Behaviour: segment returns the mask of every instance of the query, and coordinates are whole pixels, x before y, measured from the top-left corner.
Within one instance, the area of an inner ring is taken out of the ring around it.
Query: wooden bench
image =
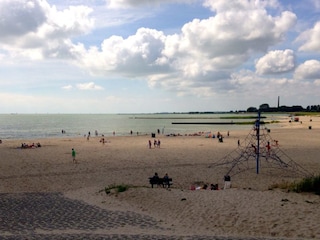
[[[149,184],[150,182],[152,189],[153,187],[153,185],[162,186],[162,187],[166,187],[170,188],[170,187],[172,184],[172,178],[168,178],[166,181],[164,178],[161,178],[149,177]]]

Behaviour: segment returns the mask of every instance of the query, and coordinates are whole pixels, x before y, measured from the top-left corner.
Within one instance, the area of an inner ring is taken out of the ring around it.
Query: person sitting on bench
[[[163,184],[169,187],[168,188],[170,187],[170,180],[168,175],[167,172],[163,178]]]
[[[163,180],[161,178],[161,182],[159,176],[157,172],[155,172],[154,176],[149,178],[150,183],[152,186],[153,189],[153,185],[158,185],[158,186],[162,184],[163,184]]]
[[[157,172],[156,171],[153,177],[154,180],[159,180],[159,177]]]

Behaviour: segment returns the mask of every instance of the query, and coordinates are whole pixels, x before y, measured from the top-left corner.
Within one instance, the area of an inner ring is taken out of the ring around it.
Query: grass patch
[[[320,114],[319,112],[295,112],[293,113],[292,114],[292,115],[297,116],[319,116]]]
[[[291,188],[288,190],[291,190],[298,193],[305,192],[309,192],[314,193],[318,195],[320,195],[320,174],[318,175],[305,178],[298,182],[292,184]]]
[[[270,188],[267,189],[271,190],[276,189],[283,189],[287,190],[291,189],[294,183],[291,183],[289,182],[284,181],[280,183],[275,183],[268,187]]]
[[[254,125],[255,123],[255,121],[249,121],[247,122],[236,122],[233,124],[240,125]],[[260,125],[267,124],[281,123],[279,122],[281,121],[277,121],[274,120],[270,121],[260,121]]]
[[[256,123],[253,121],[250,121],[246,122],[234,122],[235,125],[253,125]]]
[[[219,118],[221,119],[257,119],[257,116],[245,116],[241,115],[239,116],[223,116]],[[264,116],[260,116],[260,118],[267,118]]]
[[[127,185],[122,184],[120,185],[111,185],[104,188],[106,189],[98,191],[101,192],[103,191],[107,194],[114,193],[119,193],[127,191],[129,188],[129,186]]]
[[[297,181],[292,183],[283,181],[282,183],[276,183],[271,185],[268,189],[271,190],[276,188],[281,189],[286,189],[286,190],[295,192],[300,193],[306,192],[310,193],[314,193],[318,195],[320,195],[320,173],[319,175],[307,177],[302,179],[303,180]]]
[[[280,121],[276,120],[273,120],[269,123],[273,124],[271,123],[280,123]]]

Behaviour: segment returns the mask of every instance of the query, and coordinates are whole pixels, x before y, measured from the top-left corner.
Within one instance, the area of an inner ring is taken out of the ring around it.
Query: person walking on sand
[[[76,153],[73,147],[72,149],[72,153],[73,163],[77,163],[76,160]]]

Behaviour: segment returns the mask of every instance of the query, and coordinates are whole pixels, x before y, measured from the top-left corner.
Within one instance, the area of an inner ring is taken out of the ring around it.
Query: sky
[[[303,107],[320,104],[320,0],[293,1],[289,0],[99,0],[0,0],[0,98],[3,102],[0,106],[0,113],[149,113],[203,111],[241,111],[267,103],[271,107],[276,107],[280,96],[280,105],[290,106],[299,105]]]

